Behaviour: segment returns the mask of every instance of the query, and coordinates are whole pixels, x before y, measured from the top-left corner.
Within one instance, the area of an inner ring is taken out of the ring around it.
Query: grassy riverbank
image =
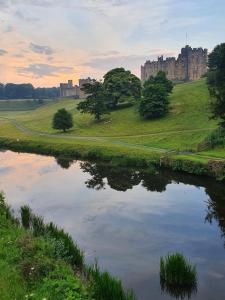
[[[0,281],[1,299],[7,300],[18,299],[41,300],[39,299],[58,300],[130,300],[135,300],[133,293],[124,291],[120,281],[110,276],[107,272],[101,273],[97,267],[90,267],[85,265],[83,253],[76,244],[72,241],[71,237],[62,230],[58,229],[54,224],[44,224],[42,218],[31,214],[29,208],[23,207],[23,226],[28,227],[24,230],[19,220],[15,219],[10,210],[5,203],[3,195],[0,193],[0,232],[1,236],[0,243]]]
[[[180,84],[175,87],[171,99],[171,107],[169,115],[159,120],[151,121],[142,120],[139,115],[135,106],[115,111],[105,118],[99,123],[94,121],[91,116],[81,114],[76,110],[77,100],[60,100],[32,111],[21,112],[9,111],[0,113],[0,146],[18,151],[24,151],[44,154],[73,156],[82,159],[100,159],[108,162],[113,161],[123,165],[146,166],[153,163],[159,165],[196,174],[209,175],[215,177],[223,177],[225,173],[224,167],[225,152],[224,148],[209,150],[199,151],[199,146],[217,127],[216,122],[209,119],[209,96],[205,80],[200,80],[195,82]],[[51,126],[52,118],[55,112],[63,106],[72,113],[75,124],[74,128],[65,134],[53,130]]]

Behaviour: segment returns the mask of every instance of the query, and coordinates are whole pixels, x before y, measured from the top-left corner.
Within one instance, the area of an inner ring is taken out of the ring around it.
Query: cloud
[[[15,13],[15,16],[24,21],[29,22],[35,22],[39,21],[39,18],[35,17],[31,15],[26,15],[22,12],[19,10],[18,9]]]
[[[8,53],[6,50],[2,49],[0,49],[0,56],[2,56]]]
[[[30,47],[29,45],[30,50],[36,53],[46,55],[52,55],[54,52],[52,48],[48,46],[43,46],[32,43],[30,43]]]
[[[29,76],[31,75],[36,78],[41,78],[47,76],[58,76],[58,74],[65,73],[70,73],[74,72],[74,69],[71,67],[58,66],[54,66],[46,64],[32,64],[27,67],[21,67],[17,68],[17,73],[24,76]]]
[[[108,70],[117,67],[122,67],[126,68],[131,69],[136,66],[140,66],[143,62],[145,62],[148,57],[145,55],[126,55],[122,56],[112,56],[100,58],[94,58],[87,62],[82,64],[84,66],[88,66],[95,69],[95,68],[101,70]]]
[[[133,70],[139,68],[143,64],[144,64],[146,60],[153,59],[157,59],[157,57],[163,54],[167,57],[173,56],[176,55],[172,52],[166,52],[161,49],[152,49],[147,53],[149,54],[137,55],[115,55],[99,57],[95,57],[89,60],[89,61],[82,64],[84,66],[88,66],[94,69],[104,70],[108,70],[117,67],[122,67]]]
[[[7,25],[3,31],[3,33],[9,33],[13,31],[14,30],[13,26],[9,25]]]
[[[120,52],[115,50],[109,50],[111,51],[100,52],[96,52],[91,55],[96,56],[102,56],[100,57],[105,56],[115,56],[120,54]]]

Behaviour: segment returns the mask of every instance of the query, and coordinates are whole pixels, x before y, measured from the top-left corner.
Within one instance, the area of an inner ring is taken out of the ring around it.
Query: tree
[[[65,109],[63,108],[57,111],[54,116],[53,119],[52,125],[54,129],[63,130],[65,132],[69,129],[73,127],[73,121],[72,114]]]
[[[89,113],[93,115],[98,122],[100,120],[102,115],[104,114],[108,114],[109,113],[106,105],[106,96],[103,84],[102,83],[95,80],[91,83],[84,84],[82,89],[85,93],[87,96],[86,100],[83,101],[78,104],[77,109],[81,111],[81,113]]]
[[[143,97],[140,102],[139,109],[139,111],[140,115],[146,119],[155,119],[164,116],[168,111],[169,105],[168,94],[164,86],[164,85],[158,83],[153,85],[151,81],[146,81],[144,85],[143,93]]]
[[[225,128],[225,43],[222,43],[214,48],[214,49],[209,56],[209,59],[208,64],[209,70],[207,76],[207,82],[211,98],[211,104],[212,118],[221,120],[219,122],[222,128]]]
[[[153,84],[161,84],[165,87],[167,94],[172,93],[173,87],[173,82],[167,79],[166,77],[166,73],[162,71],[159,71],[157,75],[155,77],[151,76],[149,79],[149,81]]]
[[[0,84],[0,99],[3,99],[4,97],[4,86],[1,82]]]
[[[134,75],[129,71],[127,71],[123,68],[116,68],[112,70],[105,74],[104,79],[104,87],[107,95],[107,99],[108,107],[111,109],[115,109],[118,104],[128,100],[129,102],[132,98],[132,100],[136,100],[140,99],[141,95],[141,90],[142,88],[140,79]]]

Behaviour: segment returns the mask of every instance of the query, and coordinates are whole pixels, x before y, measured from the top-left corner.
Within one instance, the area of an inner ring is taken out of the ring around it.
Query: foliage
[[[63,130],[64,132],[69,129],[73,127],[73,118],[71,113],[66,110],[67,109],[61,108],[63,109],[59,109],[55,114],[53,118],[53,122],[52,125],[54,129],[56,129]]]
[[[166,283],[167,285],[176,286],[196,286],[197,282],[197,278],[196,267],[191,265],[184,256],[178,253],[175,254],[171,255],[169,255],[163,259],[161,256],[160,263],[160,278],[162,283]]]
[[[155,77],[151,76],[144,84],[143,93],[143,97],[139,105],[139,112],[141,116],[147,119],[156,119],[166,115],[169,109],[169,99],[168,94],[172,93],[173,87],[173,83],[169,80],[166,77],[166,76],[165,72],[159,71],[157,75]]]
[[[158,83],[154,84],[150,81],[146,81],[144,85],[143,95],[143,99],[141,99],[139,106],[139,112],[142,117],[146,119],[155,119],[159,118],[163,116],[168,112],[169,104],[168,94],[167,94],[166,90],[163,85]]]
[[[159,71],[157,75],[155,77],[153,76],[150,77],[148,81],[152,83],[153,84],[161,84],[165,87],[167,94],[172,93],[173,87],[173,82],[167,79],[166,77],[166,73],[162,71]]]
[[[87,99],[83,101],[78,104],[77,109],[83,113],[89,113],[93,115],[98,122],[100,120],[102,115],[107,114],[109,113],[106,104],[106,95],[103,84],[101,82],[95,81],[92,83],[84,84],[83,88],[82,89],[87,95]]]
[[[209,90],[211,97],[211,105],[212,117],[219,120],[221,127],[225,128],[225,43],[224,43],[215,47],[211,54],[210,52],[208,66],[209,66],[208,77],[207,81]]]
[[[129,71],[128,71],[123,68],[115,68],[117,69],[113,69],[104,75],[104,87],[106,92],[107,98],[107,104],[110,109],[115,109],[119,103],[124,102],[128,100],[128,102],[130,101],[139,100],[141,96],[141,82],[139,78],[134,75]]]
[[[54,98],[59,97],[59,88],[54,87],[52,88],[34,88],[32,84],[28,83],[29,84],[19,84],[9,83],[5,85],[1,83],[0,84],[0,99],[39,99]]]

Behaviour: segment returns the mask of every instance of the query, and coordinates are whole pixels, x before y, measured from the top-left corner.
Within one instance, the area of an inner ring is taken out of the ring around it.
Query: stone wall
[[[166,58],[164,61],[163,56],[159,57],[157,61],[147,61],[141,68],[141,79],[144,83],[150,76],[155,76],[160,71],[164,71],[166,74],[168,79],[174,81],[182,81],[197,80],[201,78],[207,71],[207,57],[208,59],[207,49],[199,48],[192,48],[187,45],[186,47],[181,49],[181,53],[179,54],[178,58],[172,57]]]

